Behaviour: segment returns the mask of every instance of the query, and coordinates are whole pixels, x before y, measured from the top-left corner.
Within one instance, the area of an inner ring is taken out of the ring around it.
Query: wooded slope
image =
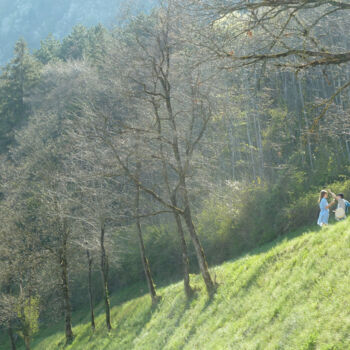
[[[289,235],[281,241],[277,241],[235,261],[226,263],[213,269],[219,284],[219,289],[211,301],[204,292],[187,302],[180,282],[159,290],[163,301],[153,310],[148,295],[122,302],[128,296],[142,292],[138,286],[122,292],[112,297],[112,310],[113,330],[107,335],[104,325],[103,305],[99,305],[99,313],[95,335],[91,335],[88,310],[76,313],[74,332],[77,338],[65,349],[138,349],[142,350],[153,349],[219,349],[350,349],[349,331],[350,327],[349,302],[350,282],[349,268],[350,260],[350,235],[349,220],[322,230],[306,230]],[[33,349],[59,349],[64,346],[64,336],[61,325],[41,332],[33,342]],[[205,289],[202,281],[196,277],[195,282],[196,288]]]

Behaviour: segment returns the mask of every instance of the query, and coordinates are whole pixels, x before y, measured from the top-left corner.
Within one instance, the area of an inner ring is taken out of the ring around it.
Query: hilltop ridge
[[[0,4],[0,65],[5,64],[12,55],[15,42],[22,37],[27,41],[30,48],[38,48],[40,42],[50,34],[59,39],[69,34],[74,26],[80,24],[88,26],[96,25],[100,23],[108,27],[114,25],[121,9],[125,4],[125,0],[97,0],[93,1],[89,0],[84,1],[80,0],[62,0],[58,2],[50,2],[43,0],[17,0],[13,1],[7,0],[2,0]],[[133,0],[127,4],[142,11],[151,7],[154,2],[151,0]]]

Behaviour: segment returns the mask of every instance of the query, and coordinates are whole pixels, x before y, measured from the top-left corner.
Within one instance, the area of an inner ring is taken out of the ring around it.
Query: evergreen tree
[[[87,50],[89,45],[88,30],[82,25],[78,25],[73,28],[72,33],[65,38],[62,43],[61,54],[61,58],[65,60],[74,60],[83,58]]]
[[[31,91],[39,81],[40,65],[30,54],[24,40],[20,39],[15,46],[14,53],[14,57],[9,64],[5,67],[0,79],[0,152],[5,152],[14,141],[14,132],[24,124],[27,119],[30,112],[30,108],[28,100]]]
[[[51,61],[58,60],[60,55],[61,45],[60,41],[56,39],[53,35],[49,35],[46,39],[41,41],[41,44],[39,49],[35,51],[35,56],[41,63],[46,64],[50,62]]]

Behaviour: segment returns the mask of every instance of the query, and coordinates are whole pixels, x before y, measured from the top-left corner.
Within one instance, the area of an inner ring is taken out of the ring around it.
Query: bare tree
[[[121,42],[118,51],[122,52],[122,56],[117,56],[122,62],[115,62],[115,55],[111,60],[118,64],[117,69],[123,80],[119,83],[125,87],[118,89],[127,102],[120,101],[129,111],[134,110],[135,115],[134,120],[122,121],[118,122],[118,129],[111,134],[111,117],[106,110],[99,112],[100,118],[104,118],[104,126],[99,129],[99,137],[111,150],[116,160],[128,178],[146,194],[165,207],[176,212],[183,217],[190,234],[196,253],[200,269],[208,291],[211,294],[215,288],[214,284],[210,276],[204,252],[195,229],[193,222],[187,181],[190,171],[192,156],[205,131],[211,115],[211,105],[207,90],[210,84],[202,84],[208,77],[193,74],[188,77],[189,71],[195,67],[195,62],[186,62],[193,65],[186,70],[186,76],[182,75],[177,79],[180,65],[186,64],[181,55],[181,48],[183,44],[181,40],[180,24],[176,22],[180,17],[176,16],[176,20],[170,20],[172,14],[176,14],[173,6],[165,7],[155,16],[144,23],[135,21],[134,42],[127,46]],[[143,148],[142,152],[146,157],[148,165],[156,159],[160,160],[160,165],[164,170],[159,153],[159,141],[169,148],[171,157],[166,164],[178,183],[176,191],[180,196],[183,210],[176,206],[169,196],[169,192],[158,192],[136,176],[135,167],[129,166],[133,145],[129,137],[134,137],[135,133],[142,134]],[[158,120],[158,127],[151,123],[156,117],[154,112],[163,114]],[[145,124],[141,128],[136,125],[141,115]],[[166,127],[159,128],[159,120],[165,121]],[[180,57],[174,65],[171,60],[176,57]],[[186,104],[178,104],[181,99],[185,99]],[[154,104],[160,104],[159,108],[154,109]],[[119,136],[119,143],[115,137],[117,132]],[[139,36],[143,29],[144,36]]]
[[[41,270],[45,268],[47,253],[41,249],[41,238],[40,231],[33,217],[34,213],[33,206],[34,198],[18,189],[23,189],[13,167],[7,161],[6,166],[6,174],[2,172],[2,191],[1,216],[2,226],[0,232],[1,241],[0,248],[1,253],[0,266],[0,301],[2,312],[0,318],[0,324],[7,326],[12,349],[16,349],[15,333],[19,334],[24,340],[25,348],[29,350],[32,337],[38,330],[38,323],[41,304],[39,296],[46,286],[42,282]]]

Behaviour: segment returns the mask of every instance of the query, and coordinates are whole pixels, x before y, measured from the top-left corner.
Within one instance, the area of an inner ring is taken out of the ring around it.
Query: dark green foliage
[[[46,64],[50,62],[51,61],[59,59],[62,45],[59,40],[56,39],[53,35],[49,35],[46,39],[41,41],[40,48],[34,52],[34,55],[41,63]]]
[[[89,45],[89,40],[88,31],[83,25],[79,25],[74,27],[72,33],[62,40],[62,46],[60,52],[60,57],[65,60],[71,59],[72,60],[79,59],[83,58]]]
[[[0,152],[4,152],[14,141],[14,131],[22,126],[27,120],[30,113],[30,108],[28,100],[32,90],[38,82],[40,74],[40,64],[29,54],[27,46],[22,38],[16,44],[14,51],[14,57],[8,65],[4,69],[0,78]]]
[[[45,40],[41,41],[40,48],[35,51],[34,55],[41,63],[46,64],[50,62],[52,63],[56,61],[66,61],[87,59],[95,65],[98,66],[103,57],[104,56],[108,41],[111,37],[111,34],[101,25],[99,25],[89,28],[82,25],[78,25],[73,28],[71,33],[61,41],[57,40],[53,35],[49,35]]]

